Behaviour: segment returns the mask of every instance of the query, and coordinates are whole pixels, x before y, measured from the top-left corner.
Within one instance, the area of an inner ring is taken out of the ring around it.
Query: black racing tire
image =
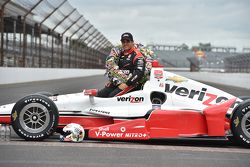
[[[26,140],[37,141],[39,141],[47,138],[57,129],[59,115],[57,107],[53,101],[47,97],[43,95],[33,94],[35,95],[29,95],[19,100],[14,106],[11,113],[11,123],[14,130],[20,137]]]
[[[250,100],[246,100],[241,103],[234,109],[233,114],[231,118],[231,130],[233,135],[234,141],[245,147],[246,147],[250,148]]]
[[[239,144],[234,137],[235,136],[227,136],[228,141],[232,144],[235,145],[239,145]]]

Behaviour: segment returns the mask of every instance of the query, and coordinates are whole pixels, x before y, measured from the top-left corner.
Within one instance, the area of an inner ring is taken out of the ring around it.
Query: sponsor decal
[[[124,134],[125,133],[110,133],[105,131],[99,132],[101,131],[96,131],[95,133],[96,137],[100,137],[98,136],[103,137],[111,137],[122,138]]]
[[[15,121],[17,117],[17,111],[15,111],[12,115],[13,121]]]
[[[126,74],[126,75],[130,74],[130,70],[118,70],[118,74]]]
[[[109,116],[110,112],[101,110],[99,110],[95,109],[91,109],[88,111],[97,113],[108,114]]]
[[[144,101],[144,97],[134,97],[130,96],[128,97],[117,97],[117,101],[123,102],[138,103],[142,103]]]
[[[177,85],[173,85],[171,88],[170,84],[166,84],[165,87],[165,92],[170,93],[175,93],[177,95],[185,97],[192,99],[196,99],[203,102],[202,104],[209,106],[213,105],[210,103],[214,101],[216,102],[214,103],[221,103],[223,101],[227,101],[228,99],[228,98],[221,96],[220,96],[210,93],[205,92],[208,90],[205,88],[200,89],[202,90],[198,90],[192,89],[190,90],[184,87],[178,87]],[[205,97],[208,98],[207,100],[203,101]]]
[[[235,125],[236,128],[238,126],[239,122],[240,122],[238,117],[233,121]]]
[[[44,104],[48,107],[50,107],[50,104],[44,100],[39,98],[30,98],[30,99],[23,101],[26,103],[31,103],[40,102]]]
[[[122,127],[120,128],[121,132],[125,132],[126,130],[126,128],[124,127]]]
[[[172,76],[170,77],[169,77],[165,80],[173,81],[175,83],[187,82],[188,80],[186,78],[179,76]]]
[[[36,138],[44,137],[44,134],[32,135],[27,134],[20,129],[18,129],[19,132],[26,137],[35,139]]]
[[[109,127],[99,127],[99,131],[109,131]]]
[[[144,138],[148,135],[146,133],[125,133],[125,138]]]
[[[240,138],[245,142],[249,144],[250,144],[250,141],[244,137],[242,136],[244,135],[240,135]]]
[[[154,77],[157,79],[162,79],[163,77],[163,71],[161,70],[154,70]]]
[[[147,137],[147,134],[145,133],[110,133],[105,131],[99,132],[101,131],[96,131],[95,133],[96,137],[105,137],[109,138],[107,137],[122,138],[143,138]]]

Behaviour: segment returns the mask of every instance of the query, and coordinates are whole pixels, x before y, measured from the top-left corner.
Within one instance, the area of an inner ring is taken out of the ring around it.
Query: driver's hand
[[[128,87],[125,83],[121,83],[118,87],[119,89],[123,90],[127,88]]]

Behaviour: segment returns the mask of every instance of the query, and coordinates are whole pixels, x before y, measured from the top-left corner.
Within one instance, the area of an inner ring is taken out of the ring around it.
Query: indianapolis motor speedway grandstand
[[[112,46],[111,42],[81,14],[74,8],[70,4],[67,0],[1,0],[0,23],[1,41],[0,66],[31,67],[68,68],[102,68],[107,54]]]
[[[182,68],[189,68],[193,71],[204,70],[226,72],[250,72],[250,48],[243,48],[242,52],[237,52],[236,47],[219,47],[213,46],[209,43],[205,44],[199,43],[198,47],[197,45],[190,48],[185,44],[179,45],[148,45],[155,53],[158,57],[161,62],[167,67]]]

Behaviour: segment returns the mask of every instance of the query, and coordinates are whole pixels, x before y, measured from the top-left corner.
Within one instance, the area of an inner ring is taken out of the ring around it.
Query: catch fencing
[[[229,57],[225,59],[225,68],[227,72],[235,72],[246,73],[250,73],[250,53],[241,53],[243,54],[239,54],[235,56]]]
[[[0,66],[23,67],[63,68],[104,68],[105,59],[110,50],[113,46],[111,42],[81,14],[74,8],[70,4],[67,0],[1,0],[0,3],[1,7],[0,12],[0,35],[1,39],[0,52]]]

